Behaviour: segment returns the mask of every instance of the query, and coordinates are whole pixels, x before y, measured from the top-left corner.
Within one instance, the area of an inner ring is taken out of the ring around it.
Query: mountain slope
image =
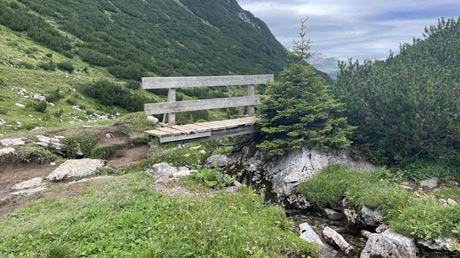
[[[332,57],[328,57],[325,55],[321,53],[313,53],[313,55],[306,61],[311,64],[317,69],[323,72],[328,74],[331,78],[335,79],[336,78],[339,71],[338,63],[339,59]]]
[[[44,19],[50,28],[42,25],[43,34],[41,38],[36,36],[34,40],[69,56],[77,55],[90,64],[107,67],[112,74],[123,79],[137,79],[148,72],[164,76],[175,75],[211,75],[239,73],[244,74],[259,73],[279,71],[287,61],[285,50],[274,37],[264,23],[240,7],[235,0],[174,0],[163,0],[151,1],[135,0],[131,1],[121,0],[84,0],[80,1],[64,0],[20,0],[21,4],[2,5],[3,13],[11,13],[10,18],[13,22],[3,20],[2,24],[16,30],[28,30],[16,24],[29,21],[36,22]],[[28,20],[24,20],[24,15],[17,14],[28,13]],[[56,40],[45,40],[52,37]],[[56,42],[62,42],[56,47]]]

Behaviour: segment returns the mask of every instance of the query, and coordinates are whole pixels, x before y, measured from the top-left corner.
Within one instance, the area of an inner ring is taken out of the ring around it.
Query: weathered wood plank
[[[180,135],[176,136],[162,137],[158,138],[160,139],[160,143],[174,142],[179,141],[184,141],[193,139],[209,137],[211,136],[211,132],[200,132],[202,133],[190,134]]]
[[[150,103],[144,105],[144,111],[146,115],[150,115],[170,113],[185,112],[190,111],[203,110],[225,108],[244,106],[252,106],[256,105],[260,103],[259,97],[255,96],[246,96],[242,97],[222,98],[213,99],[197,100],[176,102],[168,103],[169,102],[159,103]]]
[[[274,82],[274,74],[265,74],[263,75],[246,75],[224,76],[207,76],[185,77],[148,77],[142,78],[143,89],[154,89],[177,88],[202,87],[217,86],[249,85],[260,84],[265,84],[268,82]]]

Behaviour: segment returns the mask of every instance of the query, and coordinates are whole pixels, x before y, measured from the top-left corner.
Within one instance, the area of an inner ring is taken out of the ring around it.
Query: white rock
[[[7,147],[5,148],[1,148],[0,151],[0,156],[3,155],[4,155],[8,154],[13,153],[15,152],[15,148],[11,147]]]
[[[152,116],[147,116],[147,120],[153,123],[153,124],[157,124],[159,121],[156,117]]]
[[[371,234],[368,240],[364,249],[361,253],[360,258],[369,258],[373,257],[390,258],[415,258],[419,257],[419,251],[415,244],[415,240],[388,230],[380,234]]]
[[[336,221],[342,220],[345,216],[343,213],[336,211],[332,209],[325,208],[324,211],[329,220]]]
[[[38,177],[37,177],[14,185],[12,188],[14,190],[23,190],[27,189],[36,188],[42,186],[43,180],[42,178]]]
[[[16,146],[25,145],[25,143],[24,139],[20,138],[8,138],[6,139],[0,140],[0,144],[2,144],[4,146]]]
[[[322,233],[324,238],[330,243],[337,246],[347,255],[352,253],[354,249],[353,248],[343,237],[330,227],[325,227]]]
[[[19,103],[14,104],[18,107],[23,108],[25,108],[25,105],[24,105],[20,103]]]
[[[454,200],[449,198],[448,200],[447,198],[447,204],[453,206],[457,206],[458,204],[458,202]]]
[[[431,177],[433,178],[426,179],[419,182],[420,187],[424,188],[425,189],[430,190],[434,189],[438,186],[439,182],[439,178],[437,177]]]
[[[452,250],[452,244],[457,245],[458,247],[459,242],[458,240],[450,238],[446,238],[444,239],[433,239],[429,240],[419,239],[417,241],[418,244],[432,250],[441,251],[448,251],[450,252],[455,250]]]
[[[103,168],[106,164],[105,160],[91,159],[81,159],[79,160],[68,160],[62,164],[46,177],[47,180],[52,181],[59,181],[67,178],[78,177],[82,177],[92,175],[96,173],[98,169]]]
[[[43,191],[47,190],[47,187],[45,186],[40,187],[31,189],[29,189],[23,190],[11,193],[11,195],[25,195],[25,196],[34,194],[39,193]]]
[[[382,223],[383,221],[383,217],[382,213],[378,210],[377,209],[373,210],[365,206],[363,206],[361,212],[362,217],[366,225],[370,226],[371,227],[376,227]]]
[[[86,178],[79,180],[70,182],[65,185],[71,185],[79,183],[94,181],[104,179],[109,179],[114,177],[112,176],[100,176],[98,177]]]
[[[2,126],[6,124],[6,121],[2,119],[0,119],[0,126]]]
[[[156,178],[158,178],[164,176],[172,176],[173,174],[178,172],[178,168],[174,167],[167,163],[163,162],[164,163],[160,163],[153,165],[151,170],[145,171],[149,174],[150,174]]]
[[[325,245],[322,241],[318,234],[314,231],[308,223],[304,223],[299,225],[300,231],[300,238],[308,242],[317,244],[318,245],[321,247],[324,247]]]
[[[111,133],[106,133],[105,136],[107,138],[114,138],[114,135]]]

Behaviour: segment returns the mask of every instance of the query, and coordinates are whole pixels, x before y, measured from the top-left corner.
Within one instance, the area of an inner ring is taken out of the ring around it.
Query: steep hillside
[[[141,76],[244,74],[278,72],[287,62],[285,50],[272,35],[264,23],[239,7],[236,1],[165,1],[118,1],[45,1],[7,0],[0,3],[0,136],[23,131],[92,124],[122,115],[128,111],[141,111],[143,101],[160,101],[163,97],[139,90]],[[225,96],[223,92],[197,90],[180,92],[178,98]],[[205,111],[195,116],[184,115],[183,119],[209,119],[209,113]],[[84,87],[98,90],[85,91]],[[111,83],[97,83],[107,80]],[[104,90],[113,94],[103,94]]]
[[[279,71],[286,62],[285,50],[273,36],[264,23],[248,12],[241,9],[235,0],[201,0],[197,1],[181,0],[134,1],[118,0],[79,1],[65,0],[19,0],[20,4],[14,1],[1,5],[2,13],[0,23],[16,31],[26,31],[27,35],[37,42],[68,56],[77,55],[90,64],[106,67],[116,77],[124,79],[139,79],[142,75],[152,73],[165,76],[172,75],[210,75],[238,73],[243,74]]]

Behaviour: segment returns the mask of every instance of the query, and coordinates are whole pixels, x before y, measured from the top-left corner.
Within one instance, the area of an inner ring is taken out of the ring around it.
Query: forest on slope
[[[0,23],[16,31],[24,31],[35,41],[69,57],[78,56],[88,64],[106,67],[117,78],[138,80],[144,74],[155,74],[163,76],[180,75],[209,75],[267,73],[279,71],[288,62],[284,47],[277,41],[263,22],[241,8],[236,1],[217,1],[201,0],[197,1],[177,0],[144,1],[140,0],[130,1],[119,0],[77,1],[37,0],[39,1],[20,0],[0,2]]]

